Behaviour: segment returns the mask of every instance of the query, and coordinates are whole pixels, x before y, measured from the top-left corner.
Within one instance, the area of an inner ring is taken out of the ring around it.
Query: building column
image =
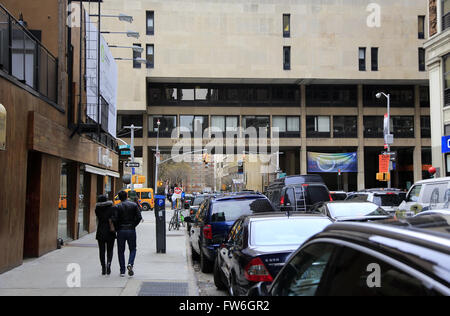
[[[74,240],[78,239],[78,231],[77,227],[78,219],[79,208],[80,174],[80,165],[76,162],[72,162],[67,164],[67,215],[68,229],[69,237],[74,239]]]
[[[142,149],[143,153],[142,166],[143,175],[145,176],[146,181],[144,186],[148,188],[152,188],[153,184],[149,182],[148,165],[148,130],[149,132],[148,123],[148,117],[147,113],[144,113],[143,116],[143,144]]]
[[[415,86],[415,115],[414,119],[415,133],[415,143],[413,157],[414,182],[422,180],[422,157],[421,152],[422,154],[421,137],[421,123],[420,92],[420,86]]]
[[[88,205],[89,215],[88,232],[91,233],[95,231],[96,229],[96,216],[95,211],[97,199],[97,176],[93,174],[89,174],[89,182],[90,180],[89,189],[89,195],[88,199],[89,207]]]
[[[303,175],[307,174],[307,148],[306,125],[306,117],[307,113],[306,108],[306,88],[305,84],[300,86],[301,92],[301,138],[300,161],[300,171]]]
[[[357,154],[358,164],[357,187],[359,191],[365,189],[365,175],[364,152],[364,126],[363,119],[364,115],[363,102],[363,86],[358,84],[358,112],[357,110],[358,116],[358,145]]]

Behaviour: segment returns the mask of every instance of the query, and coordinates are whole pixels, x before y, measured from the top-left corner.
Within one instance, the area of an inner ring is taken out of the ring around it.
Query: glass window
[[[377,205],[372,203],[361,203],[353,204],[350,202],[346,203],[342,203],[328,204],[328,208],[332,216],[336,218],[350,217],[373,216],[388,216],[389,214]]]
[[[357,107],[357,86],[349,85],[308,85],[306,88],[306,105],[309,107],[313,106],[328,107]]]
[[[357,137],[357,117],[355,116],[334,116],[333,119],[333,125],[334,137],[337,138],[353,138]]]
[[[430,98],[429,87],[427,86],[421,86],[420,89],[420,106],[423,107],[430,107]]]
[[[177,117],[175,116],[149,116],[149,120],[148,124],[149,128],[149,132],[148,136],[151,137],[157,137],[158,127],[157,122],[160,121],[159,132],[159,137],[167,138],[172,136],[172,132],[177,126]]]
[[[364,137],[367,138],[383,138],[384,136],[383,128],[384,122],[384,117],[382,116],[364,116],[363,121],[364,119]]]
[[[450,27],[450,1],[448,0],[442,0],[442,17],[443,15],[442,22],[442,30],[444,31],[448,28]]]
[[[283,14],[283,37],[287,37],[286,38],[290,37],[290,14]]]
[[[67,205],[68,180],[67,166],[67,162],[63,162],[60,177],[60,192],[58,210],[59,208],[58,217],[58,237],[65,241],[69,239],[70,234],[69,234]]]
[[[378,48],[371,48],[371,70],[374,71],[378,71]]]
[[[270,128],[270,117],[268,116],[246,116],[244,117],[243,118],[243,124],[245,129],[255,128],[256,129],[256,133],[259,137],[261,134],[259,133],[265,133],[269,138]]]
[[[414,117],[412,116],[392,116],[391,119],[391,131],[393,131],[394,137],[397,138],[414,138]]]
[[[183,101],[194,101],[195,99],[195,90],[193,89],[180,89],[180,100]]]
[[[307,116],[306,122],[307,126],[306,125],[307,131],[307,137],[324,137],[326,138],[331,136],[330,131],[330,117],[328,116]]]
[[[365,71],[366,69],[366,48],[359,48],[359,70],[361,71]]]
[[[444,96],[444,106],[450,106],[450,54],[447,55],[443,57],[444,65],[444,89],[445,87]],[[449,21],[450,19],[450,14],[449,16]]]
[[[383,92],[390,95],[391,101],[391,107],[415,107],[415,93],[414,86],[373,86],[365,85],[363,88],[363,100],[364,106],[379,107],[386,108],[387,104],[386,98],[376,98],[376,93]]]
[[[195,99],[198,100],[207,100],[208,96],[208,89],[204,88],[196,88],[195,91]]]
[[[143,115],[136,115],[118,114],[117,117],[117,131],[118,137],[130,137],[130,130],[128,129],[124,129],[125,126],[131,126],[131,125],[143,127]],[[142,129],[138,130],[135,130],[135,137],[137,138],[141,138],[143,134]]]
[[[147,35],[154,35],[154,11],[147,11],[146,17],[147,15],[147,21],[146,25],[147,29]]]
[[[273,284],[272,291],[272,296],[313,296],[317,293],[319,288],[322,284],[322,277],[324,276],[330,261],[335,250],[336,246],[329,244],[321,243],[317,243],[304,248],[299,252],[287,263],[280,276],[276,279],[276,283]]]
[[[187,115],[183,115],[181,116],[180,117],[180,127],[187,128],[192,134],[193,132],[195,137],[196,136],[203,137],[203,131],[207,129],[209,125],[208,120],[208,116],[197,116]]]
[[[217,128],[221,130],[219,131],[225,131],[225,116],[211,116],[211,126]]]
[[[241,216],[246,215],[250,215],[254,213],[269,212],[274,212],[273,208],[270,203],[267,199],[235,199],[237,200],[219,201],[214,203],[211,215],[211,222],[225,222],[234,221]]]
[[[133,68],[139,69],[140,67],[141,69],[141,63],[134,61],[137,59],[142,57],[142,53],[133,50]],[[141,47],[141,44],[136,44],[136,43],[132,45],[135,46]]]
[[[330,196],[328,191],[325,186],[315,185],[310,185],[306,187],[307,195],[307,197],[308,205],[313,205],[319,202],[329,201],[330,200]]]
[[[342,247],[333,262],[333,267],[331,272],[332,276],[320,294],[327,296],[431,296],[438,295],[438,293],[428,288],[422,281],[391,265],[377,258],[356,250],[346,247]],[[379,272],[379,287],[375,282],[374,286],[369,286],[371,282],[376,281],[373,274],[377,271]]]
[[[418,38],[420,39],[424,39],[425,37],[425,16],[418,16]]]
[[[376,194],[373,199],[373,203],[377,204],[379,206],[399,206],[402,201],[401,200],[400,196],[396,194]]]
[[[418,56],[419,62],[419,71],[424,71],[426,70],[425,63],[425,49],[423,48],[419,48],[418,50],[419,58]]]
[[[430,138],[431,136],[431,129],[430,116],[421,116],[421,137],[424,138]]]
[[[147,52],[146,56],[147,64],[147,68],[154,68],[154,45],[152,44],[148,44],[147,47]]]
[[[420,194],[422,187],[422,185],[414,185],[408,194],[407,197],[405,201],[408,202],[417,202],[419,199]]]
[[[290,70],[291,68],[291,48],[290,46],[287,46],[283,47],[283,69],[286,70]]]
[[[291,116],[273,116],[272,119],[272,126],[276,128],[278,128],[280,137],[300,137],[300,117],[295,116],[289,117]]]
[[[282,133],[286,132],[286,117],[284,116],[274,116],[272,119],[272,123],[274,128],[278,128],[279,132]]]

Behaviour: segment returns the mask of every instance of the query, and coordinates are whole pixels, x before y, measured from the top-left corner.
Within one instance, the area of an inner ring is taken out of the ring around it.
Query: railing
[[[12,76],[33,89],[51,101],[57,103],[58,62],[56,58],[23,26],[0,4],[0,70]]]

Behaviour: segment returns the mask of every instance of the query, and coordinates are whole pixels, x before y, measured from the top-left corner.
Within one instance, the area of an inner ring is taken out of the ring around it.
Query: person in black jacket
[[[121,191],[118,195],[121,203],[116,206],[115,209],[113,220],[116,226],[118,243],[118,253],[120,268],[120,274],[122,278],[125,274],[125,245],[127,242],[130,253],[127,267],[129,276],[133,276],[134,274],[133,268],[136,255],[136,228],[142,220],[141,213],[137,204],[127,200],[128,195],[125,191]]]
[[[97,217],[97,229],[96,238],[98,242],[99,248],[100,261],[102,269],[102,275],[111,275],[111,264],[113,257],[113,252],[116,235],[112,225],[112,218],[114,214],[114,209],[112,201],[108,201],[106,195],[99,195],[98,198],[98,202],[96,205],[95,213]],[[107,261],[105,261],[105,254],[107,254]]]

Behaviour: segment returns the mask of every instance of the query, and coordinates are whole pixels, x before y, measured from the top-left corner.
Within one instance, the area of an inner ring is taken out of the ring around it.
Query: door
[[[222,260],[221,269],[224,275],[228,281],[230,281],[231,271],[232,268],[233,252],[236,246],[236,237],[238,236],[241,229],[242,220],[238,220],[231,229],[225,244],[223,248],[220,249],[220,255]]]

